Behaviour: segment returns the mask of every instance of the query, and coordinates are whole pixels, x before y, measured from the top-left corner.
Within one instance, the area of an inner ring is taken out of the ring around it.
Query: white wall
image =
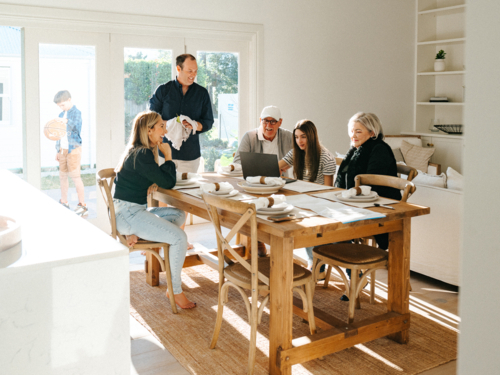
[[[500,184],[500,174],[497,169],[500,152],[496,139],[500,134],[499,124],[500,108],[498,104],[500,100],[500,50],[498,46],[500,31],[500,2],[487,0],[468,1],[466,19],[467,42],[466,47],[466,71],[467,103],[465,109],[465,137],[466,145],[464,159],[465,173],[468,177],[465,181],[464,212],[464,232],[462,258],[462,287],[460,291],[460,315],[462,320],[459,347],[459,357],[458,370],[459,374],[498,374],[500,370],[500,322],[498,315],[500,308],[500,294],[497,287],[498,271],[500,263],[500,246],[498,241],[500,200],[497,189]]]
[[[69,0],[63,3],[58,0],[21,0],[14,3],[20,4],[125,13],[205,20],[264,24],[264,66],[258,68],[264,70],[264,105],[274,104],[281,107],[285,128],[292,129],[298,120],[308,118],[317,125],[323,144],[332,151],[345,152],[349,146],[347,135],[347,121],[357,110],[376,112],[383,122],[386,134],[396,134],[402,131],[410,131],[413,118],[413,82],[415,1],[386,0],[382,1],[364,0],[349,1],[341,0],[256,0],[250,1],[242,0],[192,1],[150,0],[145,7],[144,2],[115,0]]]

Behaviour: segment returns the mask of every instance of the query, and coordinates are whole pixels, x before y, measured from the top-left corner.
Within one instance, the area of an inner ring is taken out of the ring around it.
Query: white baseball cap
[[[278,121],[281,119],[281,113],[279,108],[275,106],[267,106],[262,110],[260,118],[263,119],[267,118],[268,117],[274,118],[277,122]]]

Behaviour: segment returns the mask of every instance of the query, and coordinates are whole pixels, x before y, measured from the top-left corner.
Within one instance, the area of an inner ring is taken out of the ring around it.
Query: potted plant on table
[[[435,59],[434,66],[434,70],[437,72],[444,71],[445,69],[445,58],[446,52],[445,54],[444,50],[440,50],[437,54]]]

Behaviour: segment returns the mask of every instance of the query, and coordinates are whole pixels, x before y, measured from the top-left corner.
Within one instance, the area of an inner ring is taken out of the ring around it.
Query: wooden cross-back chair
[[[408,176],[406,180],[411,181],[418,175],[418,171],[414,168],[406,165],[401,164],[397,164],[397,172],[399,175],[403,174]]]
[[[370,293],[370,303],[374,304],[375,282],[375,270],[387,268],[388,256],[388,252],[379,248],[375,247],[375,239],[371,237],[369,238],[360,239],[359,243],[341,243],[318,246],[313,249],[313,273],[316,281],[318,278],[320,267],[324,264],[328,264],[324,287],[327,288],[331,272],[331,268],[334,267],[342,278],[345,286],[345,295],[349,298],[348,319],[348,323],[352,323],[354,319],[354,312],[355,308],[360,308],[359,293],[365,285],[369,275],[371,280]],[[372,185],[392,187],[403,191],[401,202],[406,202],[410,195],[414,193],[416,189],[415,185],[410,181],[396,177],[381,175],[357,175],[355,178],[355,188],[364,185]],[[339,267],[351,268],[351,281],[348,280],[345,274]],[[365,245],[370,239],[374,246]],[[359,271],[363,271],[363,276],[359,278]]]
[[[166,273],[166,277],[169,294],[169,298],[173,313],[177,314],[177,309],[174,297],[169,260],[169,255],[170,245],[166,243],[155,242],[151,241],[139,240],[134,246],[129,247],[125,236],[119,233],[116,226],[116,218],[114,205],[112,195],[112,190],[116,173],[111,167],[107,169],[103,169],[97,172],[96,179],[104,200],[106,204],[111,227],[111,236],[116,239],[129,248],[129,252],[139,251],[146,252],[150,257],[155,256],[158,260],[160,265],[161,271]],[[164,253],[164,259],[159,254],[159,249],[163,247]]]
[[[269,280],[271,264],[269,257],[259,258],[257,250],[257,222],[255,205],[238,201],[223,198],[203,192],[203,197],[216,232],[218,247],[219,287],[217,318],[210,348],[215,348],[221,327],[223,315],[223,307],[227,303],[229,286],[235,288],[241,295],[245,303],[251,329],[248,368],[248,374],[253,374],[255,361],[257,326],[260,322],[264,308],[270,297],[268,293],[258,308],[257,304],[259,292],[270,292]],[[302,298],[304,309],[308,314],[310,331],[313,335],[316,331],[312,301],[313,289],[311,272],[301,266],[294,264],[293,287]],[[251,259],[247,260],[242,257],[230,246],[230,242],[233,238],[244,226],[250,226],[250,247]],[[241,217],[226,236],[222,235],[219,210],[239,214]],[[224,260],[224,251],[230,252],[237,262],[225,265]],[[251,304],[243,289],[251,290]]]

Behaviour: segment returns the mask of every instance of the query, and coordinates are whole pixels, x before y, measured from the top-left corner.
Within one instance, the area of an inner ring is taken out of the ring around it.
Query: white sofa
[[[411,251],[410,266],[411,270],[454,285],[460,285],[460,278],[459,255],[461,239],[463,215],[463,195],[461,191],[422,185],[417,185],[417,190],[408,200],[408,202],[425,206],[432,208],[430,214],[418,217],[412,219],[411,238]]]

